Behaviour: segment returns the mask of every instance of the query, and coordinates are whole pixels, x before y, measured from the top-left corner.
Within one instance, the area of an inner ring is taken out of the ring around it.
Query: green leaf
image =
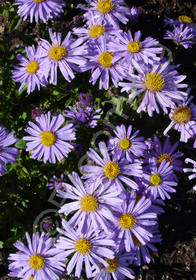
[[[26,142],[22,139],[18,140],[15,144],[15,147],[18,148],[22,149],[26,149],[27,145],[26,147]]]

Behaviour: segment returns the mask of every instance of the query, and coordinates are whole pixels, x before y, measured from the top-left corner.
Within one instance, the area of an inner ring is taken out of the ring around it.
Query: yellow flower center
[[[129,149],[131,145],[131,141],[128,139],[122,139],[119,144],[120,148],[124,150],[125,150]]]
[[[32,275],[29,279],[29,280],[33,280],[34,279]]]
[[[125,230],[129,230],[133,228],[136,223],[136,219],[134,215],[129,213],[125,214],[122,214],[120,217],[119,221],[121,228]]]
[[[115,272],[119,265],[119,261],[117,257],[113,258],[115,259],[109,259],[107,258],[105,259],[109,266],[107,267],[104,268],[109,271],[111,273]]]
[[[33,74],[36,73],[39,68],[39,64],[34,60],[32,62],[31,60],[27,66],[26,65],[26,70],[29,74]]]
[[[127,46],[128,50],[133,53],[135,53],[139,52],[142,46],[141,42],[139,41],[132,41],[134,42],[129,42]]]
[[[187,106],[180,106],[174,110],[173,119],[177,122],[183,124],[191,120],[191,109]]]
[[[106,52],[101,53],[99,56],[98,60],[101,65],[108,68],[114,65],[114,63],[112,63],[113,53],[109,52],[106,51]]]
[[[90,253],[91,249],[91,242],[87,239],[85,238],[81,238],[77,240],[75,244],[75,248],[76,248],[78,254],[82,254],[82,255]]]
[[[161,90],[165,87],[165,81],[163,77],[164,76],[158,73],[154,72],[151,72],[153,73],[148,72],[145,77],[145,85],[148,90],[152,92],[157,92]]]
[[[87,194],[88,195],[84,195],[80,200],[80,207],[83,212],[93,212],[97,210],[99,205],[98,202],[97,198],[93,195]]]
[[[90,27],[89,28],[89,33],[90,37],[98,39],[98,35],[103,35],[105,31],[105,27],[101,25],[96,24],[98,25],[93,25]]]
[[[104,168],[104,172],[105,176],[109,178],[109,179],[113,179],[117,177],[118,176],[120,172],[120,167],[119,169],[118,163],[114,162],[110,162],[106,164]]]
[[[134,234],[132,237],[133,237],[133,240],[136,245],[140,247],[144,246],[143,245],[137,238]]]
[[[113,5],[112,0],[98,0],[97,4],[97,8],[99,12],[107,14],[108,13],[112,11],[114,6],[114,3]]]
[[[152,175],[151,175],[150,179],[150,183],[155,186],[157,186],[161,184],[162,180],[159,174],[154,174]]]
[[[49,49],[48,56],[53,60],[57,61],[63,59],[66,55],[67,54],[66,49],[64,46],[58,44],[56,45],[52,45]]]
[[[165,154],[160,154],[157,159],[157,165],[159,166],[164,159],[168,162],[170,162],[170,165],[174,164],[173,163],[172,159],[168,154],[164,153]]]
[[[37,3],[41,3],[45,1],[46,0],[32,0]]]
[[[192,24],[193,22],[192,18],[189,17],[185,15],[182,15],[178,17],[178,20],[182,23]]]
[[[46,146],[50,146],[54,144],[56,140],[56,138],[55,134],[51,131],[45,131],[41,133],[41,140],[42,144]]]
[[[38,254],[34,254],[36,255],[32,255],[29,259],[29,262],[30,266],[36,270],[42,269],[43,268],[45,264],[45,260],[44,257]]]

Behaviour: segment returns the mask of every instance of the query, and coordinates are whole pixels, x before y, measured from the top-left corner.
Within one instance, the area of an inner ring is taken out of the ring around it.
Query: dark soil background
[[[194,182],[188,180],[187,176],[179,174],[179,184],[176,194],[172,195],[172,199],[165,202],[165,213],[159,216],[160,231],[163,236],[163,241],[158,246],[158,253],[152,253],[152,260],[150,264],[142,266],[142,269],[134,268],[137,274],[136,280],[162,280],[166,279],[173,280],[196,280],[196,224],[195,220],[196,214],[196,195],[192,189]],[[163,38],[165,31],[163,20],[165,16],[176,18],[180,15],[185,15],[190,16],[196,23],[196,1],[170,0],[155,0],[147,1],[143,0],[131,1],[126,0],[127,4],[131,6],[139,7],[142,12],[142,14],[138,21],[131,23],[127,27],[134,31],[141,30],[144,37],[149,36],[156,38]],[[30,24],[28,21],[22,22],[17,30],[9,32],[11,18],[0,15],[0,40],[7,40],[9,43],[10,52],[14,52],[16,48],[32,44],[32,39],[37,40],[39,35],[40,24]],[[192,88],[192,95],[194,95],[196,100],[196,46],[191,49],[185,50],[183,47],[179,49],[177,54],[173,59],[174,64],[180,63],[179,72],[187,75],[187,82]],[[74,9],[68,4],[65,9],[69,9],[66,20],[68,23],[72,22],[74,16],[78,13],[82,14],[81,10]],[[69,31],[71,24],[65,24],[61,18],[61,22],[55,23],[48,22],[45,28],[51,27],[55,28],[64,24]],[[0,267],[0,280],[9,279],[6,277],[7,271],[7,266],[2,264]],[[160,40],[160,44],[165,44],[174,54],[175,46],[173,42],[169,40]],[[194,158],[194,153],[184,145],[182,149],[186,157]],[[29,34],[29,41],[25,43],[22,39],[22,33]],[[0,258],[4,256],[5,252],[1,251]],[[75,2],[86,2],[84,1],[72,1]]]

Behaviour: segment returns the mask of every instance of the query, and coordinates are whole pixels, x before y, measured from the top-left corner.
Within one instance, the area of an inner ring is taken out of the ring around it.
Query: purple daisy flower
[[[130,262],[131,256],[131,254],[129,253],[115,252],[115,257],[112,259],[106,258],[106,260],[109,266],[107,267],[102,266],[104,265],[100,265],[100,270],[93,279],[94,280],[106,280],[117,279],[124,280],[128,278],[130,279],[134,279],[135,277],[133,276],[134,272],[128,267]]]
[[[107,90],[109,87],[109,82],[110,76],[115,87],[117,88],[118,86],[118,81],[123,79],[123,77],[125,70],[124,68],[119,61],[119,58],[115,57],[113,53],[108,50],[107,45],[107,36],[102,35],[94,43],[93,47],[88,48],[89,52],[88,57],[89,59],[82,68],[83,71],[87,71],[91,69],[92,74],[90,79],[89,82],[90,82],[94,85],[97,81],[99,78],[99,89],[103,89]]]
[[[83,16],[84,20],[91,21],[93,17],[97,19],[97,23],[100,24],[104,24],[104,25],[108,23],[114,27],[119,29],[119,21],[120,21],[125,24],[129,21],[128,16],[130,12],[129,8],[125,7],[126,4],[124,0],[86,0],[86,1],[90,6],[86,7],[80,4],[77,6],[80,8],[87,11]]]
[[[36,108],[32,110],[31,113],[32,117],[35,119],[37,118],[35,117],[41,116],[42,112],[40,109]]]
[[[54,238],[49,238],[49,234],[50,233],[46,234],[42,232],[41,237],[38,232],[32,235],[32,242],[28,233],[26,233],[26,237],[28,245],[27,248],[22,242],[18,241],[13,245],[20,251],[16,253],[9,255],[8,260],[14,261],[9,265],[9,269],[11,272],[7,275],[12,277],[14,273],[17,274],[16,278],[25,279],[29,279],[38,280],[42,279],[57,280],[59,279],[59,274],[62,274],[65,265],[63,260],[59,259],[57,251],[53,248]]]
[[[165,36],[164,34],[164,39],[173,39],[178,45],[182,45],[185,49],[189,48],[193,48],[192,47],[194,43],[194,36],[192,27],[187,26],[183,24],[178,25],[180,26],[175,26],[173,31],[171,31],[167,30]]]
[[[144,138],[142,137],[136,137],[139,133],[141,131],[137,130],[132,136],[131,134],[132,130],[132,126],[130,124],[126,132],[126,128],[125,125],[122,124],[121,126],[116,126],[116,130],[114,130],[116,137],[112,137],[108,142],[108,149],[113,151],[112,152],[113,156],[114,154],[114,160],[118,160],[121,158],[123,159],[125,156],[128,161],[132,162],[138,157],[139,157],[143,156],[146,146],[144,143]]]
[[[141,13],[140,9],[137,8],[133,6],[130,10],[129,17],[132,21],[134,21],[138,19],[142,13]]]
[[[35,21],[38,22],[40,18],[43,22],[45,22],[49,20],[49,19],[58,17],[61,15],[59,14],[63,12],[63,7],[66,3],[65,1],[61,0],[15,0],[15,4],[20,6],[19,7],[17,12],[20,17],[23,17],[23,21],[25,21],[29,16],[30,18],[30,22],[33,22],[33,18],[35,18]]]
[[[0,126],[0,175],[1,177],[6,170],[7,172],[7,168],[5,164],[9,163],[14,164],[18,156],[18,150],[17,148],[9,147],[11,145],[15,143],[18,139],[15,137],[13,132],[10,132],[6,130],[3,126]]]
[[[173,186],[177,186],[177,184],[174,180],[175,178],[172,165],[164,159],[160,164],[158,167],[154,164],[150,165],[150,172],[145,171],[141,180],[143,182],[144,186],[144,193],[151,196],[154,200],[158,198],[159,197],[164,200],[166,198],[170,199],[171,198],[169,194],[169,193],[173,193],[177,191],[173,188]]]
[[[14,69],[12,74],[12,78],[14,82],[22,82],[21,87],[20,85],[19,92],[27,83],[27,92],[28,94],[33,91],[34,91],[37,85],[38,90],[40,90],[40,85],[44,86],[44,87],[48,85],[46,78],[45,79],[46,74],[45,69],[46,66],[44,62],[40,59],[41,53],[41,49],[39,46],[35,49],[34,45],[26,47],[25,47],[27,58],[26,58],[20,54],[16,56],[19,61],[20,61],[18,66],[14,66]]]
[[[167,135],[168,131],[172,128],[173,128],[179,132],[180,132],[180,141],[185,142],[186,142],[196,134],[196,105],[189,102],[193,99],[192,95],[187,101],[183,102],[177,106],[171,109],[169,116],[171,120],[170,124],[169,125],[162,134]]]
[[[136,199],[137,197],[134,191],[131,193],[127,193],[127,196],[123,203],[120,205],[118,211],[115,211],[114,216],[115,214],[115,219],[114,224],[116,237],[118,241],[118,246],[121,247],[121,246],[125,248],[126,252],[131,252],[131,250],[135,248],[134,238],[136,237],[142,245],[145,245],[150,239],[153,236],[151,232],[151,227],[157,224],[157,213],[150,211],[149,209],[152,203],[150,199],[146,199],[143,195],[138,201]]]
[[[77,104],[77,110],[71,106],[68,106],[69,110],[65,110],[65,112],[64,116],[71,119],[71,121],[70,122],[74,124],[74,127],[75,129],[79,127],[80,126],[88,126],[92,128],[96,127],[97,126],[97,122],[101,117],[101,115],[99,114],[101,111],[101,109],[94,110],[95,105],[91,105],[90,107],[81,108],[81,107],[78,101]]]
[[[90,105],[91,101],[91,98],[89,94],[81,93],[80,92],[79,100],[82,106],[86,107],[86,106]]]
[[[127,69],[130,74],[133,73],[133,61],[138,61],[136,62],[142,61],[147,64],[149,64],[147,63],[153,64],[154,61],[158,61],[161,59],[156,55],[162,53],[162,48],[158,46],[159,42],[151,37],[144,38],[146,39],[142,41],[141,40],[141,35],[142,37],[141,31],[139,31],[135,32],[134,37],[132,35],[130,30],[128,30],[128,33],[124,32],[116,32],[116,40],[110,40],[108,44],[108,49],[118,57],[120,58],[124,58],[120,61],[125,64],[125,68]]]
[[[87,154],[90,159],[94,161],[96,165],[86,165],[81,167],[81,170],[87,173],[82,176],[83,179],[88,179],[87,183],[91,184],[91,187],[96,189],[101,182],[107,187],[111,185],[115,186],[121,190],[124,190],[123,184],[125,184],[130,190],[134,189],[138,189],[138,186],[136,182],[130,178],[132,176],[137,177],[141,177],[143,173],[142,168],[140,161],[135,161],[134,163],[130,163],[125,160],[118,162],[110,159],[106,145],[104,142],[100,142],[98,145],[101,153],[103,157],[103,160],[92,148],[88,149],[90,150]]]
[[[64,213],[67,217],[71,212],[75,212],[69,221],[70,226],[74,227],[78,226],[78,229],[83,232],[86,232],[86,227],[90,222],[96,233],[100,232],[100,230],[104,230],[107,234],[111,231],[109,221],[113,222],[113,216],[112,211],[114,208],[118,208],[119,203],[122,203],[122,199],[118,198],[119,192],[109,190],[105,190],[104,186],[100,186],[97,190],[94,191],[89,188],[85,188],[82,181],[77,173],[73,172],[72,175],[68,176],[73,185],[66,184],[66,192],[58,190],[58,192],[62,198],[74,200],[70,202],[63,205],[59,211],[59,213]]]
[[[60,178],[58,178],[55,176],[53,176],[53,179],[50,179],[50,183],[48,184],[49,190],[53,189],[60,190],[66,190],[66,184],[64,180],[64,176],[65,175],[61,174]]]
[[[58,229],[59,233],[62,235],[57,241],[55,245],[56,250],[58,251],[61,256],[61,259],[66,258],[72,254],[72,256],[67,265],[67,274],[70,275],[75,266],[75,276],[80,278],[83,265],[83,261],[85,265],[85,270],[87,278],[92,277],[92,267],[99,269],[97,263],[98,262],[102,263],[107,268],[108,264],[104,258],[114,258],[114,254],[112,250],[105,246],[115,246],[115,242],[104,234],[100,232],[98,236],[95,233],[93,228],[88,227],[87,232],[83,234],[79,230],[75,230],[71,228],[68,222],[63,219],[62,224],[64,230]]]
[[[32,151],[32,155],[31,158],[39,160],[43,157],[44,164],[49,160],[50,163],[56,163],[56,157],[59,162],[70,153],[74,146],[69,142],[76,139],[72,124],[66,125],[60,129],[59,128],[64,122],[64,118],[62,114],[57,115],[53,116],[52,120],[50,120],[50,112],[46,113],[48,114],[43,114],[39,117],[36,118],[37,125],[30,121],[29,126],[25,131],[32,136],[27,136],[23,137],[24,140],[30,142],[27,142],[27,147],[26,151]]]
[[[153,144],[154,149],[149,152],[146,156],[148,157],[146,158],[155,158],[158,166],[160,166],[161,162],[165,159],[168,163],[169,162],[173,169],[174,170],[181,172],[183,171],[183,162],[177,158],[184,156],[182,155],[185,155],[181,152],[175,152],[176,148],[177,149],[179,142],[177,142],[172,146],[170,142],[169,137],[167,137],[163,146],[163,149],[159,139],[155,134],[154,136],[154,146]]]
[[[181,15],[176,19],[174,19],[166,17],[164,20],[166,26],[167,25],[173,26],[175,27],[180,25],[183,24],[187,26],[192,28],[193,30],[194,36],[196,36],[196,27],[193,22],[193,19],[190,17],[185,15]]]
[[[80,46],[83,40],[79,39],[75,40],[72,36],[70,31],[65,38],[61,44],[61,37],[62,37],[61,33],[55,33],[57,32],[52,33],[51,29],[49,29],[49,34],[52,44],[51,44],[46,40],[42,38],[39,42],[40,47],[41,45],[42,51],[41,58],[45,66],[45,70],[48,76],[50,73],[50,78],[49,83],[56,85],[57,83],[57,68],[59,67],[60,70],[65,79],[69,82],[75,77],[73,70],[80,72],[80,68],[78,66],[83,65],[86,60],[82,57],[84,53],[84,47]]]
[[[184,75],[180,75],[176,70],[172,70],[169,66],[169,62],[155,64],[152,66],[141,64],[140,66],[137,62],[133,61],[134,66],[138,72],[138,75],[132,74],[126,77],[132,83],[120,82],[119,85],[123,87],[121,91],[127,91],[134,89],[135,91],[130,94],[129,97],[131,99],[138,95],[143,95],[142,103],[140,105],[137,110],[138,113],[147,109],[149,115],[151,118],[155,109],[158,114],[159,112],[159,108],[156,102],[158,102],[163,111],[168,114],[167,107],[175,108],[175,102],[183,101],[187,97],[187,93],[177,90],[180,88],[184,88],[188,85],[179,83],[187,77]]]
[[[189,158],[186,158],[185,161],[186,164],[190,163],[194,166],[191,168],[184,168],[183,171],[186,172],[191,172],[194,173],[188,176],[189,180],[191,180],[195,178],[196,178],[196,161],[193,160]],[[193,188],[196,192],[196,184]]]

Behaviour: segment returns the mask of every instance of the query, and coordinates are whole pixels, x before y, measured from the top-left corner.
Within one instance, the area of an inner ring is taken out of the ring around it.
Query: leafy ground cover
[[[19,83],[14,83],[11,77],[14,65],[18,64],[17,54],[25,55],[25,47],[35,44],[42,38],[49,40],[48,28],[61,33],[63,38],[74,28],[83,26],[82,16],[85,12],[77,7],[73,1],[68,1],[60,17],[55,20],[51,19],[45,23],[24,21],[17,15],[17,6],[11,1],[1,1],[1,10],[0,73],[0,124],[15,135],[19,140],[12,146],[20,150],[16,163],[7,165],[8,169],[0,178],[1,185],[0,192],[1,196],[0,203],[0,242],[1,254],[0,279],[7,279],[8,269],[8,255],[14,252],[13,243],[19,240],[25,243],[25,232],[32,234],[35,230],[44,231],[43,225],[47,221],[52,222],[51,235],[57,237],[57,227],[60,227],[62,215],[58,215],[59,205],[62,206],[62,200],[56,196],[55,191],[49,189],[48,185],[53,176],[59,178],[62,173],[66,181],[67,175],[74,171],[79,173],[81,165],[87,164],[86,153],[90,147],[96,148],[101,140],[107,142],[115,126],[123,124],[128,127],[131,123],[134,131],[139,130],[144,139],[152,138],[155,133],[164,144],[166,137],[162,134],[170,122],[168,115],[161,110],[158,115],[155,111],[152,118],[145,112],[136,113],[136,111],[141,101],[140,99],[129,100],[127,92],[121,92],[121,87],[116,88],[110,83],[110,89],[99,89],[98,82],[94,85],[89,82],[90,72],[76,73],[76,78],[68,83],[58,69],[58,80],[57,85],[51,84],[38,90],[37,88],[28,95],[26,87],[19,91]],[[176,193],[171,194],[171,199],[164,200],[164,212],[158,216],[159,231],[162,235],[162,241],[157,244],[158,252],[151,252],[151,260],[149,264],[144,263],[140,266],[131,265],[137,279],[196,279],[195,250],[196,246],[195,203],[194,180],[189,181],[187,173],[176,172],[178,184]],[[24,131],[30,121],[36,122],[31,110],[37,108],[45,114],[50,111],[52,115],[63,113],[69,105],[75,107],[81,93],[87,93],[91,98],[91,103],[95,105],[95,109],[102,109],[100,117],[95,127],[80,125],[76,130],[76,143],[78,144],[68,157],[54,164],[33,159],[30,153],[26,151],[26,143],[22,138],[28,134]],[[192,102],[196,104],[195,91],[196,85],[195,78],[196,74],[195,45],[187,49],[171,40],[163,39],[168,27],[163,25],[165,17],[176,18],[180,15],[187,15],[196,21],[196,7],[192,1],[167,1],[156,0],[150,1],[126,2],[129,7],[135,6],[140,9],[141,15],[136,20],[131,20],[125,25],[119,25],[126,31],[131,30],[132,34],[141,29],[143,39],[150,36],[158,40],[163,49],[162,56],[168,59],[171,65],[180,65],[176,70],[182,75],[186,75],[185,83],[191,88]],[[184,161],[188,158],[195,159],[194,139],[189,139],[188,143],[180,142],[177,150],[185,154],[181,158],[184,167],[187,167]],[[172,144],[180,140],[179,132],[173,130],[169,133]],[[86,1],[79,1],[82,5]],[[86,277],[84,272],[82,277]],[[73,274],[70,279],[74,278]]]

